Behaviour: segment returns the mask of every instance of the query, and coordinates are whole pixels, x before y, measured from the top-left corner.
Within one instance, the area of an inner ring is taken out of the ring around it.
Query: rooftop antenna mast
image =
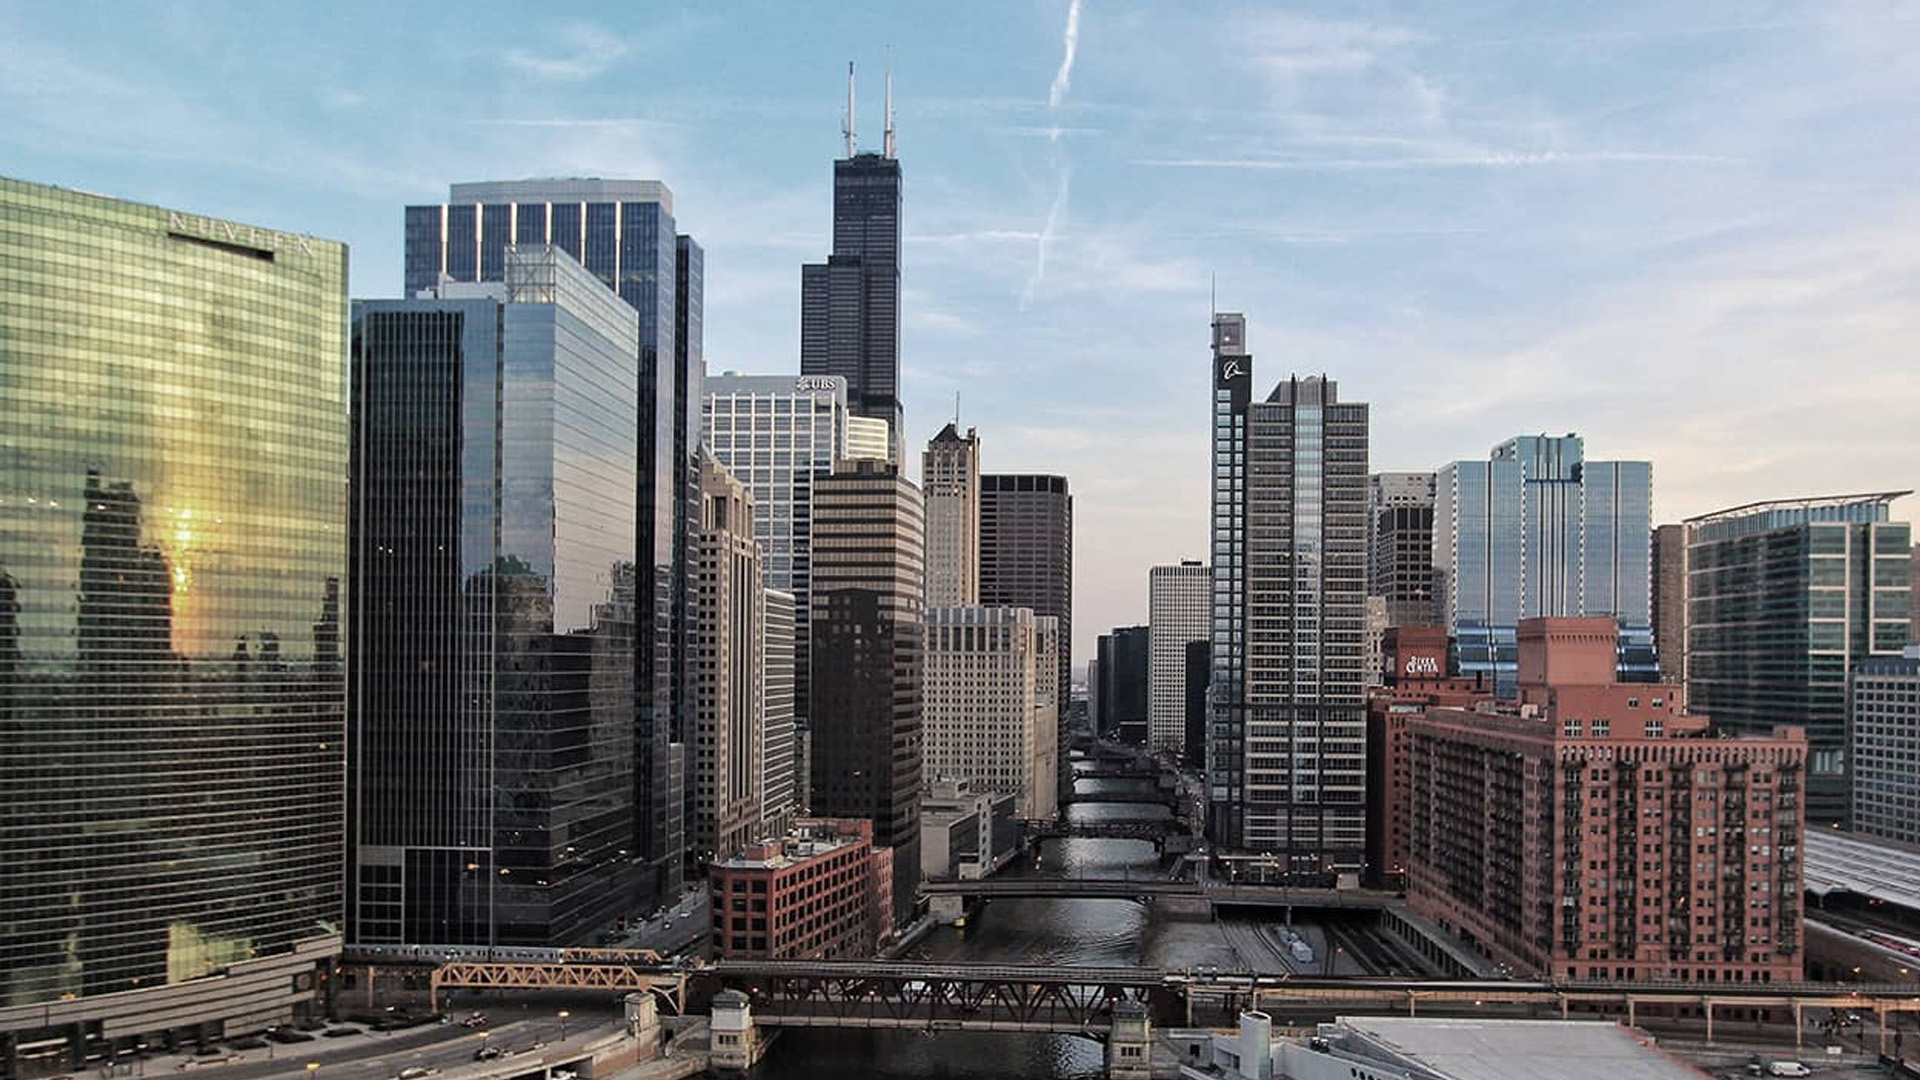
[[[961,404],[960,406],[961,395],[960,390],[955,390],[955,403],[954,424],[957,431],[961,415]]]
[[[893,159],[896,155],[895,127],[892,89],[892,80],[891,47],[889,47],[885,83],[885,125],[883,145],[884,158]]]
[[[855,92],[854,75],[854,63],[851,59],[848,64],[848,78],[846,111],[843,126],[843,136],[845,141],[846,155],[849,159],[855,156],[856,140],[854,113]]]

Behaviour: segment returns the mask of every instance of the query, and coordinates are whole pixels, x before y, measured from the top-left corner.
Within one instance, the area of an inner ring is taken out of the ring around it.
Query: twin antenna
[[[850,60],[848,66],[847,105],[842,130],[847,158],[851,159],[857,153],[857,141],[855,123],[855,75],[854,62]],[[896,140],[892,94],[891,55],[890,49],[885,81],[885,126],[883,142],[883,155],[890,159],[896,157]]]

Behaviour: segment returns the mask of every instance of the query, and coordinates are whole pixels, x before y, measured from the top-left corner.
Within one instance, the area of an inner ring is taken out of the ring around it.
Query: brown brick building
[[[1707,717],[1686,714],[1670,684],[1616,684],[1614,619],[1532,619],[1519,627],[1520,700],[1511,705],[1432,709],[1407,723],[1408,891],[1412,907],[1469,940],[1518,974],[1605,979],[1674,979],[1703,982],[1769,982],[1797,980],[1802,972],[1801,851],[1804,837],[1805,733],[1782,727],[1765,737],[1720,738],[1709,733]]]
[[[1382,648],[1386,685],[1370,692],[1367,717],[1367,881],[1375,887],[1405,888],[1408,836],[1407,724],[1435,707],[1452,706],[1468,708],[1495,695],[1490,680],[1448,676],[1448,633],[1443,626],[1397,626],[1386,629]]]
[[[787,838],[751,844],[733,857],[714,864],[709,875],[714,946],[719,957],[738,959],[821,959],[871,956],[891,927],[892,851],[873,847],[873,823],[864,819],[801,819]]]

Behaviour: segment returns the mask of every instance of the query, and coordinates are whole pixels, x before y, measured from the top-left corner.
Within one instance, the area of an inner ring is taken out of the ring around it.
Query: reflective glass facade
[[[526,244],[501,251],[504,286],[447,285],[442,298],[359,302],[354,306],[353,707],[353,940],[360,943],[555,945],[585,943],[630,900],[637,871],[632,845],[635,422],[638,412],[635,313],[558,248]]]
[[[346,571],[345,247],[338,243],[0,178],[0,793],[0,1065],[43,1024],[88,1041],[173,1026],[175,1005],[213,1023],[234,1015],[287,1015],[297,990],[312,999],[317,971],[310,954],[288,977],[239,991],[231,979],[168,989],[218,971],[246,972],[338,946],[342,919],[344,779],[343,581]]]
[[[670,189],[657,181],[555,179],[453,184],[446,205],[409,207],[406,211],[405,287],[410,297],[445,277],[457,281],[495,280],[489,253],[510,243],[548,243],[570,255],[639,314],[639,392],[636,533],[638,541],[635,696],[634,845],[652,869],[642,888],[660,897],[677,894],[684,843],[683,801],[672,798],[671,745],[685,730],[684,677],[687,504],[694,498],[698,436],[686,429],[699,399],[699,347],[679,348],[678,330],[696,332],[702,318],[697,301],[682,310],[678,282],[704,273],[696,244],[683,270]]]
[[[1843,821],[1847,805],[1847,689],[1850,673],[1871,656],[1898,656],[1907,642],[1912,533],[1908,523],[1890,521],[1889,495],[1763,504],[1688,521],[1688,705],[1734,732],[1765,733],[1780,724],[1804,726],[1809,744],[1808,816],[1817,821]]]
[[[1517,657],[1516,627],[1522,618],[1614,614],[1620,625],[1619,677],[1624,681],[1650,681],[1658,676],[1652,636],[1651,465],[1647,462],[1586,462],[1581,437],[1521,436],[1495,447],[1487,462],[1454,461],[1436,473],[1433,536],[1434,591],[1441,618],[1455,637],[1460,675],[1488,674],[1503,697],[1516,693]]]

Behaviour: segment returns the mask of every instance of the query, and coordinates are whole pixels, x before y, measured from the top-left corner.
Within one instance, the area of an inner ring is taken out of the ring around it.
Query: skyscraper
[[[1519,436],[1495,447],[1488,461],[1456,461],[1437,472],[1433,545],[1434,587],[1441,621],[1455,637],[1461,675],[1490,674],[1501,696],[1513,696],[1516,676],[1516,627],[1522,618],[1613,614],[1620,625],[1620,677],[1625,681],[1649,681],[1656,677],[1651,608],[1651,467],[1650,463],[1585,461],[1583,439],[1571,434],[1561,437]]]
[[[690,867],[730,857],[761,834],[765,732],[765,604],[758,547],[753,536],[753,505],[745,488],[718,462],[707,456],[702,464],[698,526],[694,544],[690,697],[695,717],[689,742],[692,777],[690,845],[695,854]]]
[[[1208,639],[1210,624],[1210,570],[1200,561],[1184,561],[1179,564],[1149,568],[1149,604],[1150,656],[1148,682],[1148,736],[1151,747],[1183,756],[1186,751],[1186,645],[1192,641]]]
[[[1073,543],[1073,505],[1067,479],[1063,476],[994,474],[981,476],[980,545],[980,603],[987,606],[1030,608],[1036,615],[1059,619],[1060,641],[1057,687],[1057,716],[1068,716],[1071,679]],[[1064,785],[1069,756],[1065,742],[1066,725],[1060,725],[1058,760]]]
[[[1368,594],[1386,600],[1386,618],[1388,626],[1422,626],[1434,624],[1432,541],[1434,521],[1435,476],[1430,472],[1381,472],[1370,476],[1368,515],[1369,551]]]
[[[755,376],[729,372],[705,380],[704,430],[710,452],[751,491],[755,512],[755,536],[761,545],[764,573],[768,586],[793,593],[797,620],[794,644],[794,702],[797,730],[808,727],[810,644],[805,626],[810,603],[813,485],[818,478],[832,474],[836,462],[846,458],[846,383],[839,376]]]
[[[954,607],[976,605],[979,601],[980,491],[979,437],[973,428],[961,437],[955,424],[949,423],[929,442],[922,461],[922,482],[926,503],[927,529],[927,586],[929,607]]]
[[[795,728],[795,676],[796,610],[794,593],[771,587],[763,589],[764,613],[763,739],[761,757],[763,762],[761,836],[783,836],[791,824],[797,806],[804,800],[804,773],[800,770]]]
[[[924,602],[924,522],[920,491],[888,464],[868,460],[848,463],[833,475],[814,480],[811,603],[811,811],[819,815],[872,820],[876,839],[893,850],[895,921],[905,920],[915,899],[919,874],[918,801],[922,767],[921,697]]]
[[[1911,571],[1911,527],[1891,520],[1889,504],[1908,491],[1754,503],[1688,520],[1688,703],[1735,733],[1764,733],[1781,724],[1805,727],[1808,741],[1808,818],[1820,822],[1844,821],[1847,807],[1846,696],[1849,674],[1869,657],[1898,657],[1907,642],[1905,583]]]
[[[556,945],[585,943],[630,904],[639,870],[631,850],[634,611],[634,425],[638,412],[637,315],[569,256],[548,244],[506,247],[501,284],[443,283],[438,296],[354,304],[351,703],[351,936],[363,943]]]
[[[673,710],[684,695],[687,508],[697,484],[697,428],[680,433],[700,398],[700,349],[694,341],[683,349],[676,337],[681,324],[693,335],[702,321],[699,303],[682,304],[677,281],[686,275],[691,302],[702,267],[697,245],[678,241],[670,189],[656,181],[585,179],[540,180],[453,184],[447,204],[406,207],[404,283],[409,297],[442,281],[500,281],[508,244],[551,244],[576,260],[638,313],[639,377],[637,524],[634,762],[634,847],[651,868],[643,889],[660,898],[677,893],[684,841],[669,791],[685,781],[671,776],[671,743],[684,733],[685,714]]]
[[[1875,657],[1862,661],[1852,674],[1849,688],[1847,721],[1850,794],[1847,819],[1848,829],[1911,845],[1920,844],[1920,799],[1916,799],[1915,761],[1920,759],[1920,647],[1910,645],[1900,657]]]
[[[1253,357],[1246,351],[1246,317],[1237,313],[1217,313],[1211,322],[1211,475],[1210,534],[1212,543],[1211,660],[1213,671],[1209,692],[1207,747],[1205,753],[1209,805],[1207,835],[1219,845],[1239,835],[1240,815],[1233,809],[1247,794],[1240,766],[1246,728],[1244,660],[1246,647],[1246,484],[1247,421],[1251,403]]]
[[[852,415],[887,422],[890,435],[889,461],[903,466],[903,419],[899,383],[902,172],[892,150],[890,92],[884,153],[856,152],[850,87],[846,157],[833,162],[833,251],[825,263],[803,265],[801,280],[801,374],[845,377]]]
[[[1686,684],[1687,560],[1685,526],[1677,524],[1657,526],[1653,539],[1651,604],[1653,615],[1654,639],[1661,681],[1684,689]]]
[[[928,608],[923,683],[923,776],[929,779],[970,780],[976,789],[1015,796],[1019,818],[1051,818],[1057,815],[1056,722],[1052,653],[1034,615],[1028,609],[968,606]]]
[[[1228,462],[1229,471],[1244,467],[1244,534],[1232,524],[1223,536],[1216,511],[1215,558],[1245,559],[1244,618],[1228,621],[1231,640],[1214,648],[1217,673],[1223,652],[1245,665],[1242,697],[1225,701],[1242,723],[1218,725],[1210,738],[1210,828],[1217,842],[1240,850],[1274,853],[1281,872],[1313,879],[1359,869],[1364,854],[1364,686],[1368,406],[1338,401],[1336,384],[1323,378],[1294,378],[1281,383],[1265,401],[1249,404],[1239,443],[1243,464]],[[1230,388],[1215,393],[1231,424]],[[1221,604],[1215,588],[1215,632],[1221,632]],[[1229,487],[1216,479],[1216,497]]]
[[[35,1068],[79,1072],[91,1054],[130,1052],[135,1039],[191,1024],[282,1023],[316,1017],[343,938],[345,714],[342,583],[346,575],[346,248],[335,241],[0,178],[0,582],[0,894],[0,1075]],[[36,1044],[61,1056],[28,1065],[20,1051]]]
[[[1146,745],[1149,737],[1150,628],[1146,626],[1118,627],[1097,639],[1096,666],[1100,682],[1098,694],[1099,715],[1094,718],[1095,730],[1102,737],[1137,745]]]

